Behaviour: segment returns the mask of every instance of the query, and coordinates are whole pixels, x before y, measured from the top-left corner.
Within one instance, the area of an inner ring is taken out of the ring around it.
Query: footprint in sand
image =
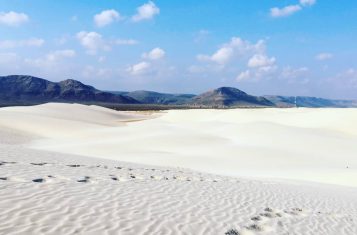
[[[49,164],[47,163],[29,163],[32,165],[39,166],[43,166]]]
[[[251,224],[251,225],[244,227],[248,230],[258,232],[264,231],[264,226],[257,224]]]
[[[288,214],[293,216],[304,215],[303,210],[304,209],[298,208],[293,208],[289,210],[284,210],[284,213]]]
[[[303,209],[299,208],[294,208],[287,210],[278,210],[268,207],[263,210],[263,212],[258,215],[251,218],[251,220],[256,222],[248,226],[245,226],[241,231],[233,230],[228,231],[226,234],[244,234],[247,232],[258,232],[269,231],[273,230],[273,228],[269,226],[265,223],[269,220],[274,219],[278,219],[277,224],[279,227],[283,227],[284,225],[282,221],[281,220],[284,215],[289,216],[296,216],[303,215]],[[234,231],[238,233],[234,233],[231,231]]]
[[[84,177],[78,180],[77,181],[77,182],[82,183],[86,183],[90,182],[89,179],[90,181],[90,177],[88,176],[84,176]]]
[[[240,234],[237,230],[233,229],[232,229],[228,231],[224,234],[227,235],[240,235]]]
[[[115,176],[111,176],[111,179],[115,181],[116,181],[120,180],[116,177]]]
[[[15,164],[18,162],[10,162],[4,161],[0,161],[0,166],[3,165],[11,164]]]
[[[75,168],[80,167],[83,165],[75,164],[71,164],[73,165],[66,165],[69,167]]]
[[[33,179],[32,182],[39,183],[44,183],[45,181],[45,179],[41,178],[36,178],[38,179]]]

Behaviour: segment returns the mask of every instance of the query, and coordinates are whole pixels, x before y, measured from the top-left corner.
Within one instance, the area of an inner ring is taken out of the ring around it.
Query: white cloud
[[[154,16],[159,14],[160,13],[160,9],[151,1],[149,1],[149,2],[137,8],[137,14],[135,14],[132,18],[132,19],[134,22],[138,22],[144,20],[149,20],[153,18]]]
[[[329,53],[321,53],[315,56],[316,60],[323,61],[328,60],[332,58],[333,58],[333,54]]]
[[[116,11],[112,9],[111,10],[107,10],[103,11],[100,13],[95,15],[94,17],[94,21],[97,27],[103,27],[108,25],[114,22],[114,21],[118,21],[122,18],[119,12]]]
[[[144,62],[141,62],[137,64],[130,66],[127,68],[127,72],[128,72],[133,75],[141,75],[146,73],[150,70],[151,66],[151,64],[147,62],[143,61]]]
[[[216,52],[211,55],[197,55],[197,59],[200,61],[207,61],[214,62],[221,65],[225,65],[232,60],[235,55],[244,55],[248,53],[263,53],[265,50],[265,43],[263,40],[259,40],[256,44],[253,44],[248,41],[245,41],[238,37],[234,37],[232,38],[231,38],[230,42],[223,44]]]
[[[275,7],[270,9],[270,15],[273,17],[282,17],[289,16],[303,9],[302,8],[300,5],[290,5],[282,8]]]
[[[210,57],[211,60],[217,63],[221,64],[225,64],[232,58],[233,54],[233,48],[229,47],[224,47],[222,48],[221,48]]]
[[[316,0],[299,0],[299,4],[291,5],[286,6],[282,8],[275,7],[270,9],[270,14],[271,16],[276,18],[279,17],[284,17],[289,16],[297,12],[302,10],[304,7],[313,6],[316,2]]]
[[[139,43],[137,40],[131,39],[117,39],[116,41],[115,39],[115,44],[120,45],[135,45]]]
[[[80,43],[84,48],[86,48],[88,54],[94,55],[96,54],[98,50],[105,50],[107,51],[111,49],[109,45],[105,42],[101,34],[94,32],[90,32],[82,31],[78,33],[77,34],[76,36]]]
[[[3,49],[9,49],[21,47],[40,47],[46,42],[42,39],[32,38],[31,39],[23,40],[6,40],[0,41],[0,48]]]
[[[311,6],[315,4],[316,2],[316,0],[300,0],[300,4],[303,6]]]
[[[247,70],[242,72],[237,76],[236,80],[238,81],[242,81],[247,80],[251,78],[251,71],[249,70]]]
[[[19,13],[11,11],[6,13],[4,12],[0,12],[0,24],[2,24],[8,26],[19,26],[29,21],[29,17],[25,14],[23,13]]]
[[[152,60],[158,60],[164,57],[166,53],[163,49],[159,48],[155,48],[150,51],[150,52],[142,54],[142,58]]]
[[[236,77],[236,81],[258,81],[263,78],[271,78],[275,73],[278,68],[275,57],[269,57],[266,53],[266,44],[264,40],[259,40],[255,43],[250,42],[234,36],[229,42],[222,44],[216,52],[211,55],[197,55],[197,59],[202,62],[211,62],[215,64],[203,64],[203,66],[192,66],[188,68],[188,72],[193,73],[201,72],[202,73],[206,72],[207,73],[213,72],[214,73],[225,74],[225,76],[230,76],[240,70],[241,71]]]
[[[274,57],[270,58],[269,59],[266,55],[260,54],[255,54],[249,59],[248,63],[248,67],[252,68],[265,67],[274,65],[276,60]]]

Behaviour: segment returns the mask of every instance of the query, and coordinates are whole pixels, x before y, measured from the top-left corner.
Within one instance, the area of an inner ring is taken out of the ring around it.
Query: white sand
[[[197,110],[154,113],[117,112],[99,107],[63,104],[47,104],[42,106],[0,108],[0,234],[206,234],[224,234],[230,229],[235,229],[242,234],[357,234],[357,188],[304,182],[300,180],[357,186],[357,109],[270,109],[248,110]],[[183,167],[217,174],[201,173],[176,167]],[[141,163],[125,163],[111,160]],[[286,179],[275,180],[267,178]]]

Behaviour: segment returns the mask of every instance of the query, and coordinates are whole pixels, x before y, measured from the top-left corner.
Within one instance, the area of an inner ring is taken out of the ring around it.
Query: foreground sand
[[[308,180],[324,182],[352,185],[356,178],[356,161],[353,157],[356,152],[356,129],[353,123],[356,118],[357,110],[274,110],[174,111],[153,114],[116,112],[102,108],[77,105],[49,104],[41,106],[0,109],[0,234],[224,234],[233,228],[240,234],[357,234],[357,188],[296,181]],[[264,176],[297,180],[252,179],[248,177]],[[216,175],[189,170],[180,167],[187,167],[208,172],[221,173]],[[142,162],[149,165],[125,163],[121,161]],[[243,175],[239,178],[224,175]],[[98,158],[89,158],[84,156],[94,156]],[[104,160],[108,158],[120,161]]]

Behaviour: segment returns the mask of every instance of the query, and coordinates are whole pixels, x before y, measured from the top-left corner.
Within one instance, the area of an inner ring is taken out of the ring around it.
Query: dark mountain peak
[[[221,87],[219,88],[213,90],[213,91],[218,93],[225,94],[246,94],[246,93],[236,88],[232,87]]]
[[[236,88],[230,87],[221,87],[216,89],[215,89],[205,93],[210,93],[210,92],[221,95],[226,96],[245,96],[248,94]]]
[[[273,106],[274,104],[268,100],[262,97],[251,96],[244,92],[236,88],[230,87],[221,87],[216,89],[209,91],[197,96],[192,99],[192,103],[196,105],[200,105],[217,107],[224,106]]]
[[[88,85],[86,85],[76,80],[71,79],[67,79],[58,83],[62,88],[67,89],[82,89],[97,90],[93,87]]]

